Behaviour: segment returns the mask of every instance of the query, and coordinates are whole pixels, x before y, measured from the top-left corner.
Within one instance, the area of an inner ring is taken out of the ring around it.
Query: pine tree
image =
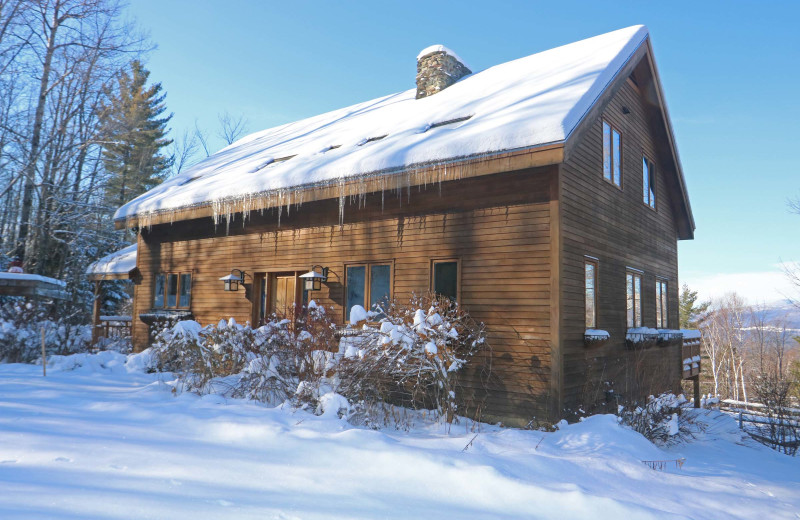
[[[116,87],[113,92],[107,92],[108,100],[101,112],[102,123],[101,136],[104,148],[103,156],[105,170],[110,174],[105,191],[105,201],[109,206],[118,207],[160,183],[167,174],[174,158],[161,153],[161,149],[170,145],[173,141],[166,138],[167,126],[173,114],[166,115],[165,94],[160,83],[146,85],[149,73],[137,59],[130,63],[130,70],[122,70],[117,78]]]
[[[684,284],[681,289],[679,297],[679,316],[681,329],[692,329],[697,327],[704,317],[708,310],[711,302],[703,302],[697,303],[698,297],[697,291],[692,291],[687,284]]]

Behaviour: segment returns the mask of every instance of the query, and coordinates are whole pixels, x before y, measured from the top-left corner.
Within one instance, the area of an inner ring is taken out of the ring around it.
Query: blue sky
[[[219,112],[244,115],[252,132],[415,86],[415,55],[424,47],[438,42],[452,48],[475,70],[630,25],[647,24],[673,122],[697,226],[696,240],[679,243],[680,277],[709,298],[734,289],[753,301],[770,301],[792,293],[780,269],[781,262],[800,261],[800,216],[790,213],[786,199],[800,195],[800,172],[796,163],[800,146],[800,56],[800,2],[469,2],[303,2],[134,0],[129,10],[159,46],[146,59],[152,80],[163,83],[175,133],[197,125],[214,133]],[[222,141],[214,138],[212,148],[222,147]]]

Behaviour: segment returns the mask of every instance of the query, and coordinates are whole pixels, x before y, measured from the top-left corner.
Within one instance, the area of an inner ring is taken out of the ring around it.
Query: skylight
[[[431,124],[428,129],[433,129],[439,127],[453,124],[465,121],[470,119],[473,115],[469,115],[456,118],[435,123]]]
[[[271,157],[267,159],[262,163],[257,166],[248,173],[254,173],[269,166],[274,164],[283,162],[295,157],[295,155],[287,156],[275,159]]]
[[[384,134],[384,135],[363,139],[358,144],[358,146],[362,146],[371,142],[377,141],[385,138],[389,134]]]

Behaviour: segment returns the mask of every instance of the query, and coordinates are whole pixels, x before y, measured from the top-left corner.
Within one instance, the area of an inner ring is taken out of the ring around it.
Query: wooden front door
[[[275,314],[282,318],[290,317],[294,315],[296,300],[296,276],[294,273],[288,274],[276,274],[271,276],[271,281],[269,295],[269,314]]]

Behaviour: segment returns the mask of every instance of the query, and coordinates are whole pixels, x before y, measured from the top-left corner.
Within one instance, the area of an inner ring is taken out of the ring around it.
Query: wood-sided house
[[[677,240],[693,239],[694,221],[647,29],[635,26],[559,47],[473,73],[453,52],[441,46],[429,47],[417,57],[417,88],[249,135],[118,209],[116,226],[138,230],[138,269],[142,279],[135,289],[133,336],[136,349],[147,347],[150,320],[165,313],[192,317],[204,324],[230,317],[251,323],[312,299],[330,308],[342,323],[354,304],[369,306],[387,296],[401,299],[431,290],[451,297],[487,327],[493,354],[494,382],[484,407],[484,417],[522,425],[534,418],[555,418],[575,407],[605,399],[609,390],[619,393],[677,389],[681,379],[680,341],[663,341],[656,348],[630,341],[629,329],[642,326],[663,329],[678,327]],[[326,267],[327,281],[314,291],[303,291],[299,275]],[[221,277],[243,275],[244,290],[224,292]],[[610,337],[586,336],[587,329],[605,329]]]

